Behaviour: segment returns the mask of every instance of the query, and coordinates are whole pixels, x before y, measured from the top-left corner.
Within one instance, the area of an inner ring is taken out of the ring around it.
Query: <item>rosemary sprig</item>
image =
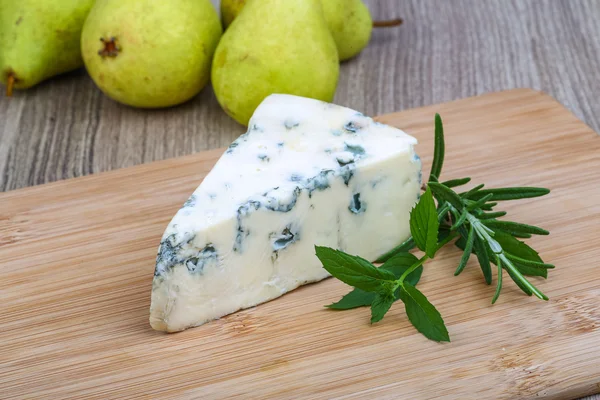
[[[325,247],[316,247],[316,253],[326,270],[338,279],[355,288],[339,301],[328,306],[332,309],[344,310],[371,305],[371,323],[380,321],[395,301],[400,300],[404,303],[407,315],[416,329],[430,339],[437,341],[450,341],[448,332],[439,312],[416,287],[422,273],[425,262],[434,258],[439,249],[456,239],[455,245],[463,250],[454,275],[458,275],[465,269],[471,254],[475,254],[487,285],[492,283],[492,263],[497,267],[497,285],[492,300],[492,305],[498,300],[503,286],[504,270],[520,289],[529,296],[534,295],[544,300],[549,298],[526,279],[525,275],[547,277],[547,271],[555,267],[542,261],[537,252],[519,239],[539,235],[548,235],[549,231],[532,225],[499,219],[507,214],[503,211],[495,211],[498,202],[543,196],[549,193],[548,189],[532,187],[486,188],[482,183],[465,192],[458,193],[452,189],[469,183],[471,178],[454,179],[443,182],[439,181],[444,161],[445,147],[443,124],[440,115],[435,115],[435,140],[434,159],[425,191],[411,212],[410,219],[411,236],[375,261],[384,263],[379,269],[364,259]],[[426,253],[419,259],[408,252],[416,247]]]

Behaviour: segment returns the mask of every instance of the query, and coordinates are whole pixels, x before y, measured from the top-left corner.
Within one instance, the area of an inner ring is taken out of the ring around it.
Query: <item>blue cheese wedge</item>
[[[288,95],[271,95],[263,101],[250,120],[248,131],[233,142],[201,184],[172,219],[163,236],[158,251],[151,298],[150,324],[156,330],[173,332],[200,325],[228,314],[274,299],[301,285],[321,280],[329,276],[315,255],[314,245],[328,246],[373,260],[410,236],[409,213],[418,198],[421,184],[421,163],[413,148],[416,139],[397,129],[379,123],[353,110],[320,101]]]

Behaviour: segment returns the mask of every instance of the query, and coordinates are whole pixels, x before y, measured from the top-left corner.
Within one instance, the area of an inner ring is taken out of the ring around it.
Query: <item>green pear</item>
[[[80,37],[83,24],[88,13],[94,2],[93,0],[55,0],[51,1],[29,0],[0,0],[0,81],[7,85],[7,95],[12,94],[13,87],[19,89],[28,88],[50,77],[79,68],[83,65],[80,50]]]
[[[323,12],[328,27],[336,43],[340,60],[343,61],[351,58],[355,56],[368,44],[371,34],[373,23],[371,16],[367,7],[362,0],[321,0]],[[221,0],[221,12],[224,26],[226,29],[242,10],[247,0]]]
[[[246,2],[246,0],[221,0],[220,5],[222,22],[224,28],[227,28],[236,17],[240,13]]]
[[[167,107],[185,102],[197,94],[208,83],[212,58],[223,30],[217,13],[209,0],[171,0],[167,2],[148,0],[99,0],[92,9],[84,25],[81,40],[81,49],[86,68],[96,84],[106,95],[119,102],[135,107],[150,108]]]
[[[232,22],[237,17],[244,7],[247,1],[248,0],[221,0],[220,5],[221,17],[224,29],[227,29]]]
[[[225,111],[239,123],[246,125],[251,115],[264,98],[273,93],[291,94],[323,100],[329,102],[333,99],[339,75],[339,63],[335,43],[326,25],[319,0],[250,0],[232,25],[226,31],[217,48],[212,67],[212,83],[217,99]]]
[[[355,56],[366,47],[370,39],[373,23],[371,16],[367,7],[362,0],[322,0],[323,13],[330,31],[336,43],[337,48],[340,60],[343,61],[351,58]]]

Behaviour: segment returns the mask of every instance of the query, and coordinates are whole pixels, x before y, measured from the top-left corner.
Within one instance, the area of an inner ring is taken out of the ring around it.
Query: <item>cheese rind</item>
[[[419,195],[421,183],[421,163],[413,148],[417,140],[399,130],[376,122],[350,109],[315,100],[286,95],[271,95],[261,104],[250,121],[248,132],[234,142],[169,224],[159,246],[153,284],[150,320],[152,328],[163,331],[179,331],[273,299],[301,285],[323,279],[328,275],[315,255],[314,245],[329,246],[372,260],[409,237],[409,212]]]

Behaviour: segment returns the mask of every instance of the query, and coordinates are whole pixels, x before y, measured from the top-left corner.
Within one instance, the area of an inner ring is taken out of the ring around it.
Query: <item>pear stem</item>
[[[11,97],[13,92],[13,88],[15,81],[15,75],[14,77],[13,73],[9,73],[8,76],[7,80],[6,95],[7,97]]]
[[[377,21],[373,21],[373,27],[376,28],[389,27],[393,27],[401,25],[404,21],[400,18],[398,18],[391,20]]]

